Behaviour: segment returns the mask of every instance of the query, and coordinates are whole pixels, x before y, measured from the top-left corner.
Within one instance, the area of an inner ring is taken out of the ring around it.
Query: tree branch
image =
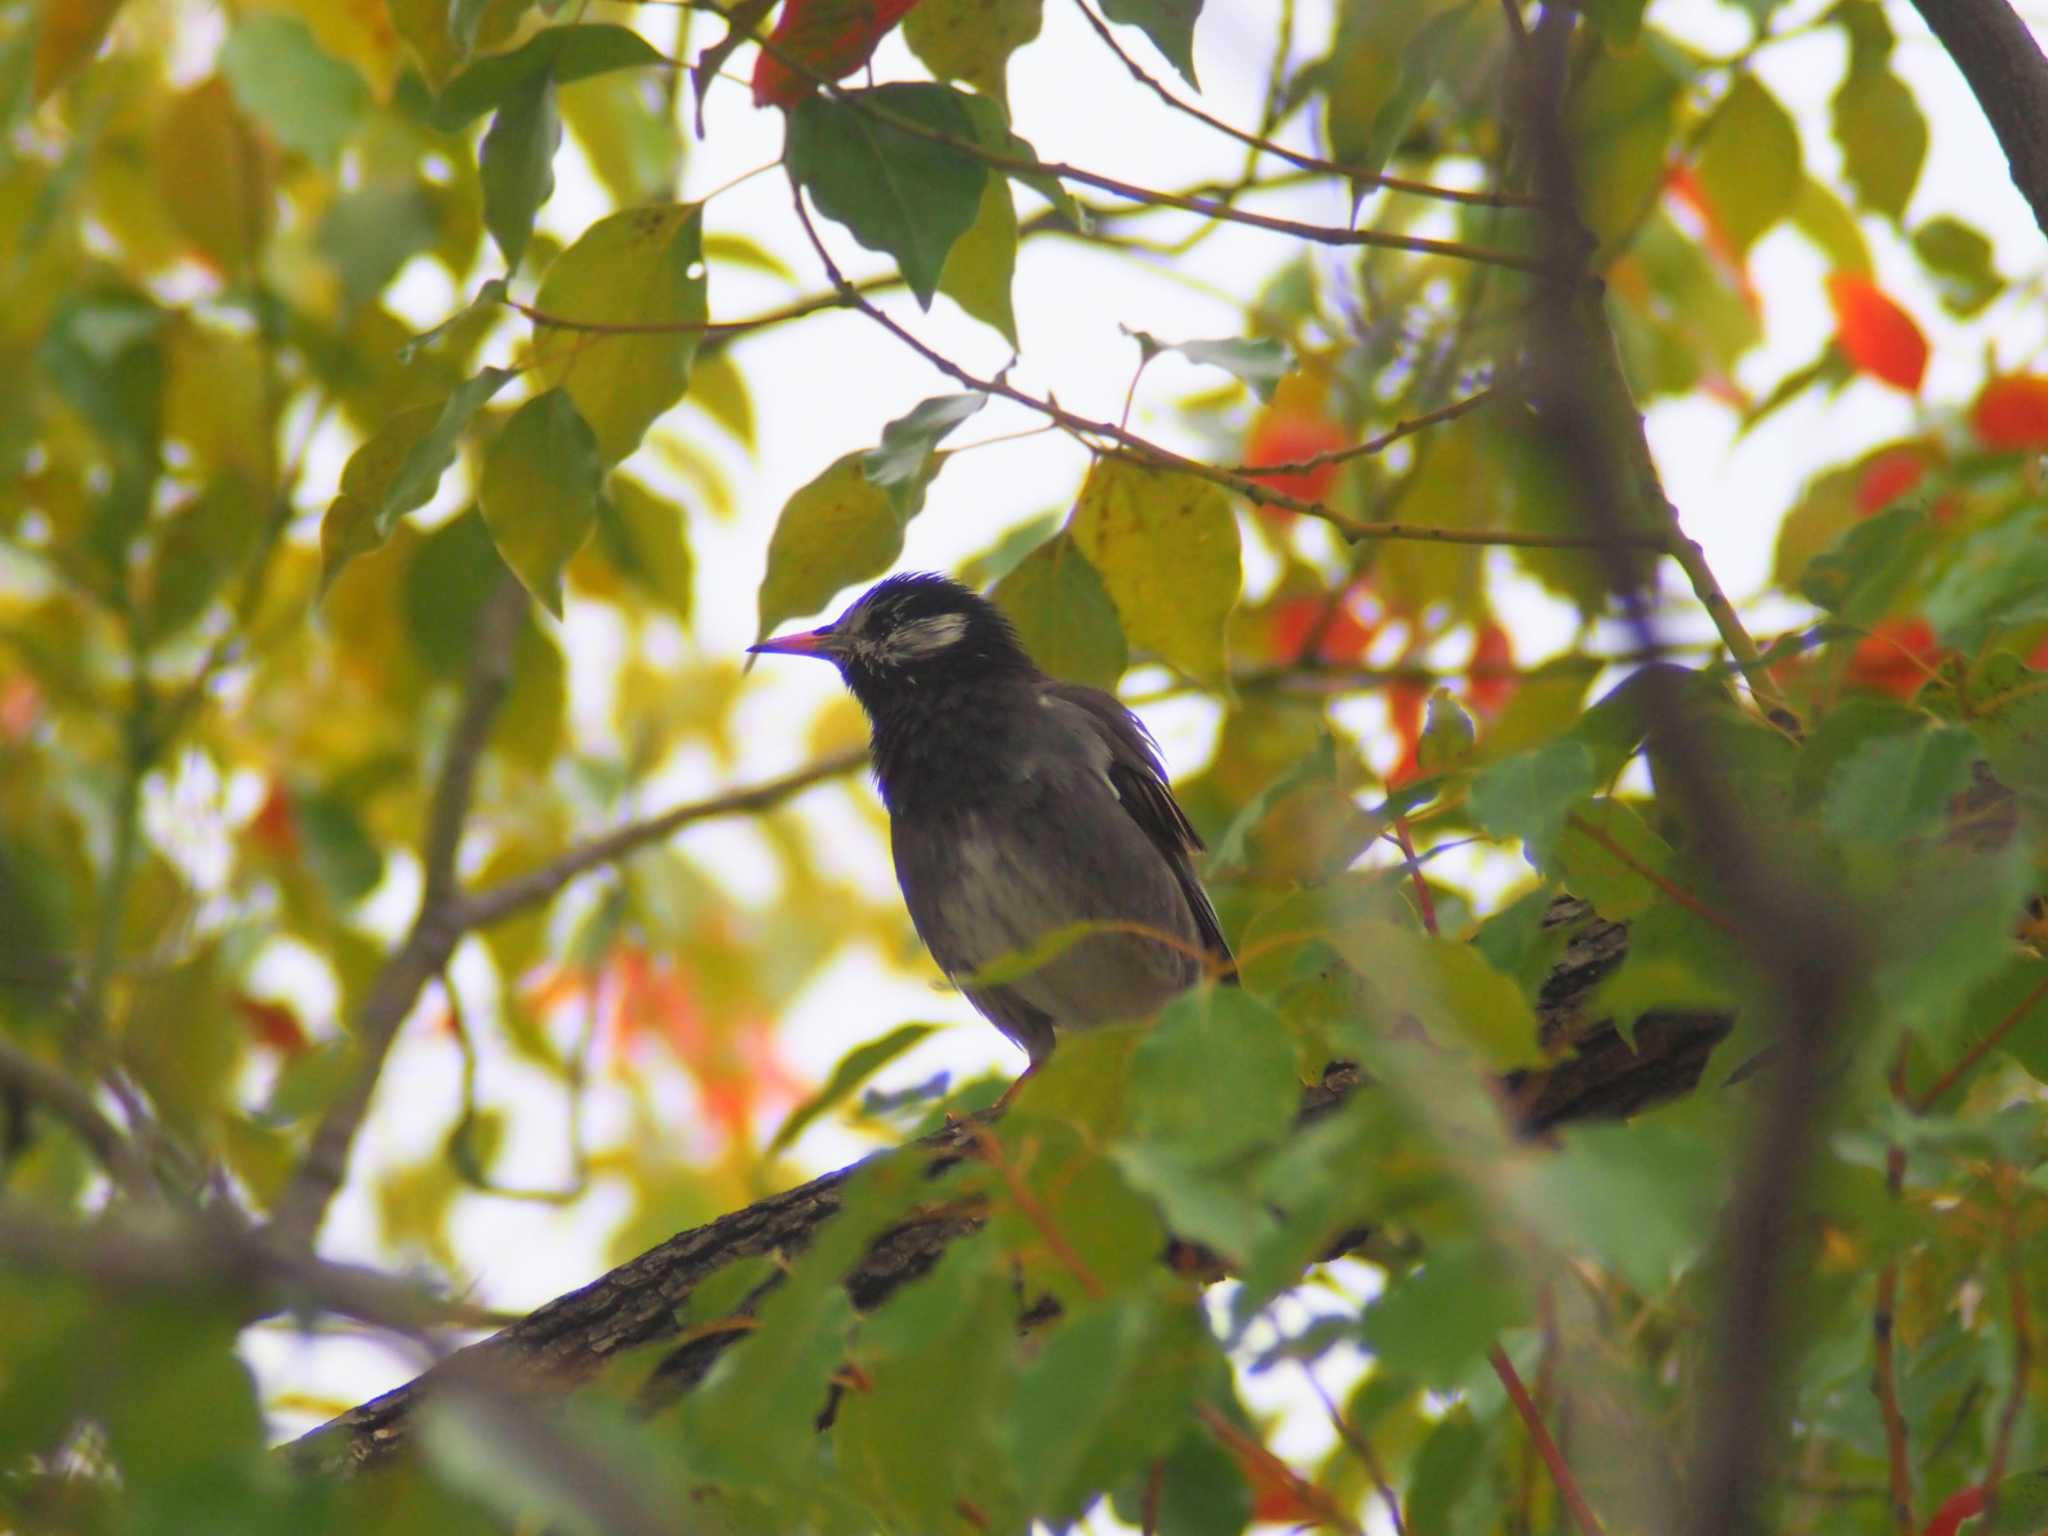
[[[480,1365],[502,1380],[569,1392],[594,1377],[620,1352],[663,1339],[679,1340],[659,1374],[666,1390],[681,1391],[701,1378],[745,1328],[744,1324],[716,1319],[680,1338],[676,1314],[699,1283],[740,1258],[800,1252],[839,1209],[843,1189],[864,1163],[841,1169],[672,1238],[578,1290],[567,1294],[425,1375],[335,1419],[292,1445],[289,1455],[301,1465],[344,1472],[373,1467],[407,1447],[415,1406],[459,1370]],[[1691,1090],[1731,1021],[1725,1014],[1652,1013],[1639,1022],[1633,1047],[1586,1007],[1594,988],[1625,959],[1627,930],[1594,916],[1585,903],[1560,898],[1546,921],[1576,930],[1536,1004],[1546,1039],[1575,1051],[1549,1068],[1508,1074],[1501,1101],[1514,1105],[1520,1127],[1532,1135],[1575,1121],[1618,1118]],[[931,1270],[953,1241],[980,1228],[978,1215],[942,1204],[919,1213],[879,1238],[845,1281],[856,1307],[870,1312],[902,1285]],[[922,1158],[933,1176],[971,1154],[982,1122],[965,1118],[914,1144],[875,1156]],[[1356,1069],[1337,1066],[1303,1095],[1303,1122],[1319,1118],[1364,1087]],[[750,1317],[757,1296],[742,1303],[735,1317]]]
[[[2006,0],[1913,0],[1913,5],[1965,79],[2005,153],[2011,179],[2031,207],[2042,230],[2048,233],[2048,61],[2028,26]]]
[[[392,1042],[428,982],[443,971],[462,933],[456,862],[479,761],[510,684],[519,625],[525,619],[525,594],[509,572],[484,604],[479,617],[461,711],[451,736],[431,803],[423,845],[424,885],[419,911],[405,941],[376,977],[354,1027],[355,1066],[351,1079],[323,1115],[280,1200],[273,1226],[281,1243],[311,1249],[333,1197],[345,1179],[351,1148],[366,1116]]]
[[[136,1198],[152,1198],[158,1193],[154,1176],[134,1143],[101,1112],[86,1089],[66,1073],[34,1057],[5,1037],[0,1035],[0,1081],[60,1118],[77,1134],[123,1191]],[[0,1252],[8,1247],[0,1241]]]

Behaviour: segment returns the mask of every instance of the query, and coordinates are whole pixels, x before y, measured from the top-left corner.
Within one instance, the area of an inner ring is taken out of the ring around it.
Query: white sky
[[[1739,606],[1762,592],[1777,526],[1806,474],[1920,423],[1952,421],[1982,379],[1986,346],[2008,367],[2034,360],[2045,335],[2041,312],[2003,303],[1968,329],[1949,322],[1898,238],[1865,219],[1883,285],[1910,308],[1935,343],[1922,407],[1880,384],[1860,380],[1831,400],[1807,397],[1737,444],[1731,412],[1705,400],[1656,406],[1649,429],[1670,496]],[[728,470],[741,512],[731,523],[693,519],[699,606],[690,639],[708,655],[734,655],[753,639],[756,591],[774,518],[786,496],[841,453],[875,443],[883,423],[954,385],[857,314],[827,313],[742,340],[734,351],[755,393],[760,451],[751,459],[691,411],[676,420]],[[1240,300],[1294,253],[1281,237],[1231,226],[1167,268],[1045,239],[1022,251],[1014,297],[1024,351],[1014,381],[1091,416],[1117,415],[1135,356],[1120,324],[1174,339],[1236,334]],[[1135,88],[1062,0],[1048,0],[1044,35],[1014,57],[1010,79],[1017,126],[1041,154],[1159,188],[1236,173],[1240,151]],[[852,953],[833,964],[781,1023],[788,1058],[819,1079],[846,1049],[910,1017],[958,1021],[885,1073],[885,1084],[1020,1063],[963,1002],[873,954]],[[1908,222],[1950,212],[1992,235],[2007,275],[2040,269],[2041,240],[1974,102],[1907,4],[1893,3],[1897,69],[1916,92],[1934,133]],[[943,569],[988,546],[1003,529],[1070,502],[1086,464],[1082,449],[1044,434],[953,458],[908,533],[902,566]],[[600,1273],[600,1244],[626,1207],[622,1191],[600,1185],[568,1210],[470,1198],[461,1207],[455,1242],[488,1304],[529,1308]],[[395,1053],[351,1183],[324,1231],[330,1256],[382,1261],[365,1175],[419,1157],[444,1138],[459,1103],[456,1054],[447,1038],[410,1030]],[[648,807],[777,774],[806,758],[806,721],[838,688],[830,669],[789,662],[756,668],[740,713],[741,763],[730,777],[688,760],[645,789]],[[1766,304],[1765,343],[1742,361],[1742,382],[1759,390],[1813,356],[1831,327],[1817,254],[1783,229],[1759,242],[1751,267]],[[800,275],[796,291],[754,272],[713,270],[713,317],[748,315],[824,285],[775,174],[724,193],[708,209],[707,230],[743,233],[769,246]],[[266,1388],[355,1401],[407,1379],[419,1364],[375,1344],[300,1340],[274,1329],[249,1340]],[[1205,107],[1238,124],[1255,124],[1277,7],[1212,0],[1196,32]],[[1846,53],[1836,28],[1769,49],[1757,70],[1799,119],[1808,166],[1831,180],[1837,163],[1826,114]],[[743,87],[725,82],[711,93],[705,142],[691,145],[684,196],[699,196],[780,154],[781,114],[754,111]],[[520,1136],[507,1181],[561,1178],[560,1088],[491,1055],[486,1061],[486,1098],[515,1105]],[[580,727],[603,731],[617,636],[600,612],[573,604],[565,629]],[[985,376],[1008,362],[1008,346],[941,298],[927,316],[900,294],[885,304],[933,345]],[[686,832],[682,846],[718,871],[738,900],[762,896],[773,870],[749,827],[726,822]],[[891,889],[886,849],[855,815],[845,787],[814,791],[805,805],[831,829],[834,856],[879,894]],[[1178,429],[1170,402],[1217,377],[1169,358],[1147,370],[1131,425],[1165,444],[1196,448]],[[1565,642],[1575,620],[1526,581],[1508,580],[1501,608],[1525,659]],[[1708,49],[1734,49],[1748,36],[1740,11],[1717,0],[1655,0],[1650,18]],[[1216,712],[1199,700],[1146,711],[1177,774],[1202,765]],[[569,238],[606,209],[568,145],[544,224]],[[422,262],[406,275],[400,304],[422,326],[444,314],[453,290]],[[799,1154],[820,1172],[869,1147],[829,1124],[804,1137]],[[1320,188],[1256,205],[1324,222],[1344,222],[1343,193]],[[964,444],[1039,424],[997,401],[954,435]],[[1305,1457],[1328,1443],[1319,1414],[1294,1416],[1280,1447]],[[351,444],[323,442],[306,495],[318,505]],[[1476,857],[1448,873],[1497,892],[1513,863]],[[592,1136],[622,1122],[617,1089],[593,1086]],[[879,263],[825,224],[840,262],[856,277]],[[409,914],[413,890],[402,875],[377,903],[394,925]],[[917,73],[895,38],[876,60],[883,80]],[[1301,3],[1300,39],[1327,37],[1327,3]],[[1751,609],[1761,630],[1797,622],[1799,609],[1778,601]],[[1127,28],[1126,45],[1172,83],[1172,72]],[[485,986],[482,956],[464,954],[458,982]],[[1299,115],[1279,136],[1300,148],[1316,147]],[[1296,1401],[1299,1389],[1258,1386],[1253,1400]],[[280,1430],[303,1428],[310,1416],[281,1414]],[[461,489],[450,483],[437,507],[460,505]],[[1799,0],[1784,13],[1804,17],[1823,7]],[[680,1135],[690,1107],[675,1088]],[[1355,1367],[1327,1373],[1340,1389]]]

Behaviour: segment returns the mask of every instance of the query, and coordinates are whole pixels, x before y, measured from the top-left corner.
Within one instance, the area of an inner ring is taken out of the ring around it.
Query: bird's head
[[[886,578],[849,606],[834,622],[814,630],[784,636],[749,647],[753,653],[809,655],[831,660],[871,717],[895,698],[944,682],[967,682],[998,673],[1033,669],[1008,619],[987,599],[947,577],[926,573],[906,573]]]

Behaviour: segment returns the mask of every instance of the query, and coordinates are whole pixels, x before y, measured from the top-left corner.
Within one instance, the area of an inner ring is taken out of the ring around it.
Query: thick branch
[[[841,1193],[855,1168],[829,1174],[675,1237],[458,1355],[444,1366],[343,1415],[295,1444],[290,1454],[303,1465],[347,1472],[375,1465],[406,1447],[414,1407],[454,1371],[485,1370],[495,1379],[568,1392],[593,1377],[621,1351],[677,1335],[676,1312],[700,1282],[740,1258],[799,1252],[839,1209]],[[1534,1134],[1574,1121],[1620,1117],[1692,1089],[1730,1020],[1717,1014],[1651,1014],[1640,1020],[1633,1049],[1604,1021],[1587,1017],[1584,1006],[1594,987],[1623,961],[1627,929],[1592,916],[1585,904],[1564,899],[1553,908],[1550,922],[1578,929],[1537,1003],[1547,1042],[1576,1051],[1550,1068],[1511,1075],[1502,1086],[1524,1129]],[[977,1229],[975,1216],[948,1208],[922,1214],[879,1239],[846,1281],[855,1306],[872,1310],[899,1286],[929,1271],[952,1241]],[[715,1329],[695,1331],[663,1365],[662,1380],[673,1391],[696,1382],[740,1332]],[[965,1155],[979,1128],[975,1121],[960,1121],[908,1148],[876,1155],[925,1158],[937,1172]],[[1362,1088],[1356,1070],[1338,1067],[1304,1095],[1303,1117],[1319,1116]]]
[[[2027,25],[2006,0],[1913,0],[1914,6],[1962,74],[1988,120],[2006,156],[2011,178],[2034,212],[2039,226],[2048,233],[2048,61]]]
[[[101,1112],[85,1088],[63,1071],[36,1058],[7,1039],[0,1036],[0,1082],[61,1119],[78,1135],[122,1190],[135,1197],[151,1197],[157,1192],[153,1175],[135,1144]]]

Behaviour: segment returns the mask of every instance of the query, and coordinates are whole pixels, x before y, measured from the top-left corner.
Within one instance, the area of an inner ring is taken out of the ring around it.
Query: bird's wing
[[[1193,867],[1192,856],[1203,850],[1203,842],[1170,790],[1155,744],[1141,721],[1110,694],[1084,685],[1048,682],[1043,690],[1054,699],[1077,710],[1110,749],[1107,777],[1125,811],[1144,832],[1172,868],[1196,924],[1202,944],[1229,967],[1233,960],[1214,908]]]

